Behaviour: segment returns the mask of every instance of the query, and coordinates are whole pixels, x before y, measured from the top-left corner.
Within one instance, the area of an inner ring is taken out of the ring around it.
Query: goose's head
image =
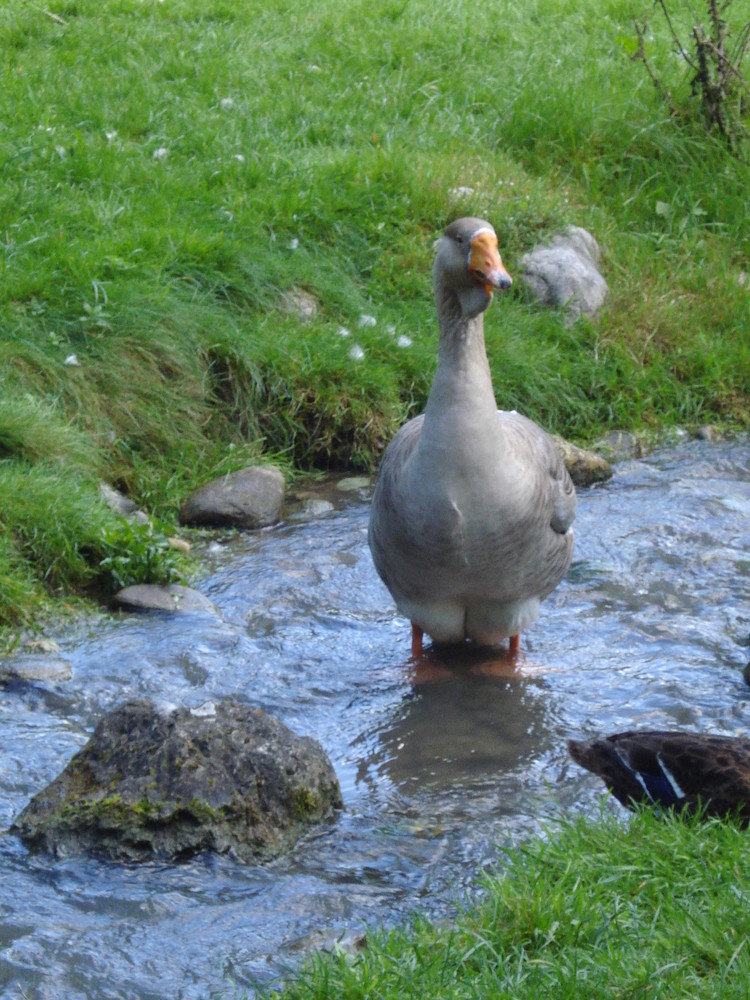
[[[511,286],[512,280],[502,263],[498,249],[498,241],[493,227],[482,219],[467,217],[455,221],[449,225],[437,243],[437,252],[433,271],[436,293],[453,293],[457,298],[463,315],[472,318],[485,310],[491,302],[493,290],[505,290]]]

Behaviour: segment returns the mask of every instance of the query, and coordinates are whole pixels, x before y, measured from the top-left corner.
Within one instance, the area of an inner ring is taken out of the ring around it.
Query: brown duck
[[[412,654],[419,655],[424,631],[438,642],[456,643],[468,639],[490,646],[509,636],[512,653],[518,650],[520,632],[535,622],[541,600],[559,584],[571,563],[576,497],[572,482],[549,436],[536,424],[517,413],[497,410],[483,334],[483,314],[492,301],[493,291],[507,289],[512,282],[500,259],[495,231],[486,220],[465,217],[451,224],[438,242],[433,274],[439,329],[438,364],[424,414],[404,424],[386,449],[376,483],[369,524],[369,542],[375,566],[402,613],[412,622]]]
[[[750,824],[750,740],[744,738],[665,731],[622,732],[592,741],[567,741],[570,754],[577,763],[600,777],[618,800],[627,807],[642,803],[692,812],[702,806],[706,814],[713,816],[738,815],[744,825]]]

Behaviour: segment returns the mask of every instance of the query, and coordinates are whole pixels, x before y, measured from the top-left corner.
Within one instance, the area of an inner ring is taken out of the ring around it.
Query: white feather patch
[[[680,786],[674,776],[666,766],[658,753],[657,753],[656,757],[663,773],[669,782],[676,796],[681,799],[685,799],[685,793]]]

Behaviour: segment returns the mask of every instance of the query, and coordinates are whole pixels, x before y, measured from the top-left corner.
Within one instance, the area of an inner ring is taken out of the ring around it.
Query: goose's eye
[[[458,244],[462,244],[463,242],[463,237],[459,234],[457,234],[456,237],[455,237]]]

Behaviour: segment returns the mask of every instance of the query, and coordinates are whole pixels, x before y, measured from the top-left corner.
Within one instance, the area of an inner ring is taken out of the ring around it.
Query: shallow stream
[[[164,706],[199,706],[222,697],[247,700],[322,743],[337,770],[346,806],[336,821],[300,842],[291,855],[261,867],[207,855],[182,864],[119,865],[88,857],[59,859],[29,853],[14,837],[0,834],[0,996],[68,1000],[130,998],[185,1000],[252,995],[253,984],[274,981],[310,950],[377,924],[404,922],[418,909],[439,918],[451,914],[484,867],[498,860],[497,847],[517,843],[568,810],[597,811],[603,787],[566,759],[565,737],[636,727],[677,727],[733,734],[750,732],[750,691],[743,678],[750,643],[750,441],[719,443],[689,441],[641,460],[620,463],[611,482],[579,493],[576,549],[570,575],[543,605],[539,621],[522,639],[523,660],[514,673],[500,655],[431,653],[429,668],[416,674],[409,660],[409,631],[374,572],[366,542],[368,488],[343,491],[334,482],[317,489],[318,501],[277,527],[260,533],[228,535],[204,544],[207,573],[197,585],[220,609],[217,617],[124,616],[98,619],[84,630],[58,636],[59,653],[19,653],[8,665],[20,675],[45,675],[43,680],[10,680],[0,692],[0,827],[7,827],[29,798],[60,772],[103,714],[127,697],[145,694]]]

